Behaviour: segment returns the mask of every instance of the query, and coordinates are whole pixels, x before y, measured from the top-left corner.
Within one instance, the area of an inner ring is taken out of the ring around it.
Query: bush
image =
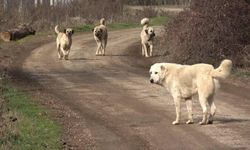
[[[163,59],[168,62],[172,62],[188,64],[199,63],[208,63],[216,65],[223,59],[228,58],[233,60],[234,65],[242,67],[250,67],[250,6],[249,1],[243,0],[212,0],[208,1],[200,0],[193,0],[190,9],[182,12],[165,27],[165,35],[161,42],[164,43],[162,55],[164,55]]]

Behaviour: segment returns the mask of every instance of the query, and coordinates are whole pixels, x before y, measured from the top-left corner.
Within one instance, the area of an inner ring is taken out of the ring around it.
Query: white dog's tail
[[[105,18],[101,18],[100,21],[101,26],[102,25],[106,25],[106,23]]]
[[[144,25],[142,26],[147,25],[149,24],[149,18],[143,18],[141,21],[141,25]]]
[[[60,32],[57,24],[55,27],[55,31],[58,35]]]
[[[226,78],[230,75],[232,67],[232,61],[227,59],[226,59],[224,60],[223,60],[218,68],[214,69],[211,73],[212,77],[221,79],[225,79]]]

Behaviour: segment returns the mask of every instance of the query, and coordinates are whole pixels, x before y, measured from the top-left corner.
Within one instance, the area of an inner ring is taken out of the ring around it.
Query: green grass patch
[[[154,26],[158,26],[167,24],[169,22],[170,18],[165,16],[161,16],[157,17],[151,18],[151,24]]]
[[[30,150],[28,149],[40,150],[49,149],[54,150],[61,149],[60,145],[61,129],[58,124],[53,121],[48,115],[48,110],[41,106],[36,105],[30,98],[23,93],[18,91],[10,86],[2,85],[2,96],[5,101],[7,101],[7,106],[17,119],[14,129],[15,129],[15,132],[8,131],[7,137],[0,137],[0,149],[5,147],[9,147],[14,150]]]
[[[107,24],[108,30],[112,31],[117,30],[127,29],[141,27],[141,25],[139,24],[140,21],[137,22],[139,23],[133,23],[134,22],[120,23],[115,23]],[[169,20],[169,17],[165,16],[160,16],[158,17],[150,18],[150,24],[153,26],[159,26],[167,24]],[[86,25],[73,27],[73,29],[77,32],[88,32],[92,30],[95,26],[96,25],[90,24]]]
[[[250,79],[250,69],[245,69],[237,68],[232,70],[232,74],[236,77],[241,78]]]

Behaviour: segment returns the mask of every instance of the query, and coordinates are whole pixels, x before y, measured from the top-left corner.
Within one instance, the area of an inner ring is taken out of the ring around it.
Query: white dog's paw
[[[177,125],[180,124],[179,121],[173,121],[172,123],[173,125]]]
[[[199,125],[206,125],[206,122],[199,122]]]
[[[194,123],[193,120],[189,120],[185,123],[188,124],[193,124]]]

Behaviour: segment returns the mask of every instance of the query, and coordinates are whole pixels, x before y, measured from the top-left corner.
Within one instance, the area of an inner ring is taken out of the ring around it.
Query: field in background
[[[132,28],[141,27],[140,20],[138,20],[137,23],[132,22],[118,23],[107,23],[108,30],[112,31],[115,30],[128,29]],[[167,24],[170,19],[170,17],[166,16],[160,16],[156,17],[150,18],[150,24],[153,26],[161,26]],[[72,28],[77,32],[87,32],[92,30],[96,25],[92,24],[86,24],[88,25],[77,26]]]

